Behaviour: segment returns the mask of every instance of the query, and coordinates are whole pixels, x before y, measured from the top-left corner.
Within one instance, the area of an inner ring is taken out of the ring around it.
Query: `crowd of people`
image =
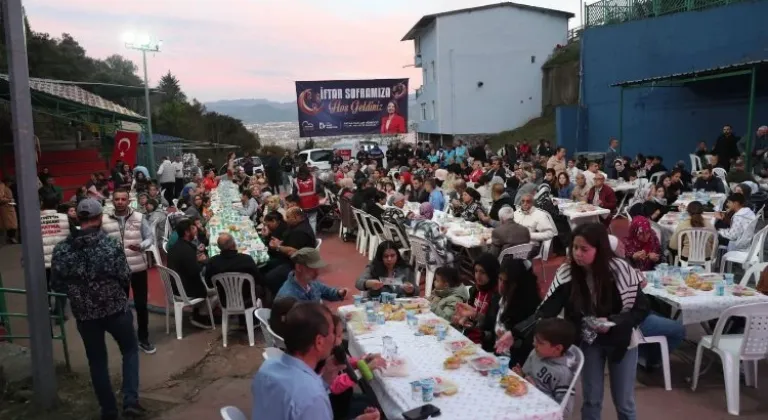
[[[410,263],[401,254],[408,231],[431,242],[443,266],[436,270],[429,308],[488,351],[510,355],[510,365],[559,402],[568,381],[568,349],[580,339],[585,356],[582,419],[600,419],[605,365],[609,366],[612,396],[620,418],[634,418],[634,384],[639,349],[631,344],[635,327],[647,334],[667,336],[671,350],[685,337],[681,324],[651,312],[641,289],[645,280],[638,272],[654,268],[670,254],[686,258],[689,244],[656,236],[655,225],[685,191],[724,192],[729,180],[737,184],[727,198],[727,211],[714,216],[719,242],[739,251],[749,246],[756,216],[752,208],[762,195],[740,158],[729,160],[728,180],[717,178],[710,163],[694,175],[680,162],[669,172],[660,156],[621,157],[616,139],[611,139],[603,163],[566,159],[566,150],[542,140],[535,149],[526,142],[505,146],[496,154],[484,143],[465,145],[461,140],[447,146],[394,144],[385,153],[361,151],[356,160],[345,161],[340,154],[334,155],[330,172],[319,172],[286,154],[270,174],[255,170],[248,160],[228,156],[222,176],[210,160],[187,180],[180,156],[163,158],[154,180],[143,166],[118,163],[108,178],[98,172],[67,201],[45,168],[40,174],[40,197],[46,272],[51,290],[67,295],[88,356],[92,380],[105,419],[117,418],[118,410],[108,374],[104,336],[108,331],[118,343],[123,357],[123,414],[140,417],[145,411],[138,403],[138,351],[156,353],[148,333],[147,293],[148,269],[154,264],[151,247],[162,248],[166,266],[178,274],[188,298],[217,297],[226,306],[226,293],[211,282],[216,273],[235,272],[250,275],[262,306],[272,308],[271,327],[285,342],[285,354],[266,361],[253,380],[254,418],[338,418],[379,419],[375,403],[353,392],[354,381],[340,374],[348,362],[338,317],[318,302],[344,300],[350,291],[325,285],[318,277],[324,263],[317,248],[317,232],[340,218],[334,200],[349,200],[349,204],[400,230],[398,238],[380,242],[371,261],[355,282],[355,288],[373,298],[386,291],[405,298],[423,294]],[[211,194],[224,183],[234,184],[241,193],[240,213],[252,221],[268,251],[270,261],[262,267],[241,251],[231,233],[209,238],[207,224],[212,217]],[[471,256],[472,288],[466,289],[458,265],[462,258],[433,217],[439,211],[493,228],[489,249]],[[569,253],[543,300],[529,261],[509,258],[499,262],[498,255],[511,246],[533,243],[532,257],[547,240],[554,240],[556,252]],[[570,199],[610,210],[601,222],[572,227],[552,198]],[[609,186],[612,179],[638,185],[625,210],[632,218],[628,237],[618,240],[608,232],[623,195]],[[695,201],[684,210],[691,216],[676,228],[710,227],[702,216],[707,206]],[[190,317],[191,325],[207,329],[221,321],[218,309],[211,313],[196,307]],[[12,236],[7,209],[14,198],[8,186],[0,183],[0,219]],[[559,372],[549,383],[538,383],[536,375],[542,371]],[[137,331],[127,301],[131,291],[135,310]],[[375,366],[382,363],[376,354],[363,356]],[[655,184],[640,182],[662,171]],[[52,301],[51,310],[62,309],[63,299]],[[647,354],[650,365],[658,364],[658,354]],[[407,202],[418,203],[419,212],[408,211]],[[211,245],[221,252],[209,258]],[[250,290],[243,290],[244,299],[251,300]],[[605,328],[602,321],[609,320],[616,325]],[[381,279],[397,278],[396,286]],[[565,321],[554,320],[562,312]]]

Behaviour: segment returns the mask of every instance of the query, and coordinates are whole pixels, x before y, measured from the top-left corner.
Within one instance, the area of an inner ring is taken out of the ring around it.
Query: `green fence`
[[[586,6],[585,21],[585,26],[590,27],[614,24],[650,18],[663,15],[723,6],[748,0],[602,0]]]
[[[12,331],[11,318],[28,318],[28,313],[18,313],[8,312],[5,296],[7,294],[26,295],[26,290],[22,289],[3,288],[2,276],[0,276],[0,326],[5,327],[6,335],[0,335],[0,341],[5,340],[11,342],[15,339],[29,339],[30,335],[14,335]],[[67,371],[71,371],[71,367],[65,328],[64,305],[55,305],[56,309],[55,313],[51,315],[51,335],[53,340],[61,340],[63,348]],[[49,298],[58,299],[66,298],[66,295],[50,292],[48,294]],[[54,330],[57,326],[60,332],[55,335]]]

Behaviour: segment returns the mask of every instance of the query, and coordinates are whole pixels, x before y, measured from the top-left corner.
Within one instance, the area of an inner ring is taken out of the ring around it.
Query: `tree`
[[[29,69],[31,77],[80,82],[93,82],[125,86],[144,87],[143,79],[137,75],[138,67],[130,60],[116,53],[102,60],[89,57],[84,48],[70,35],[64,32],[58,39],[44,32],[34,32],[27,21],[26,26]],[[254,150],[260,147],[259,137],[245,128],[241,121],[228,116],[210,112],[196,99],[189,102],[181,87],[180,80],[169,71],[161,79],[156,89],[163,94],[152,97],[153,131],[190,140],[204,141],[213,144],[233,144],[249,150]],[[125,95],[125,89],[82,85],[81,87],[129,108],[140,114],[145,114],[144,98],[135,94]],[[41,139],[52,137],[61,138],[61,130],[79,126],[86,121],[87,116],[69,116],[70,121],[62,123],[61,119],[54,119],[58,132],[46,133],[48,123],[35,128]],[[0,72],[8,73],[3,22],[0,18]],[[9,117],[6,109],[0,113],[0,128]],[[0,131],[0,137],[10,138],[10,133],[4,136]]]
[[[160,101],[166,102],[170,102],[174,101],[179,102],[187,102],[186,95],[182,91],[178,80],[169,70],[160,80],[157,90],[164,94]]]

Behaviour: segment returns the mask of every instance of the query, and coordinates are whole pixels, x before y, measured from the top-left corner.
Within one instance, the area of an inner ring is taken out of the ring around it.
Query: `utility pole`
[[[18,207],[24,210],[20,215],[22,242],[22,257],[25,281],[32,367],[32,374],[35,405],[44,410],[52,408],[57,399],[57,385],[52,350],[51,323],[48,306],[48,300],[40,221],[40,207],[37,190],[37,168],[30,163],[36,160],[36,154],[29,77],[23,10],[21,0],[3,0],[2,5],[8,61],[13,137],[19,197],[17,199]]]

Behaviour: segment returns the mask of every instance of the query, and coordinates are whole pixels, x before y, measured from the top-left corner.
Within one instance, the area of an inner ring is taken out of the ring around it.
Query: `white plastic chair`
[[[658,344],[660,347],[665,388],[667,391],[671,391],[671,378],[669,356],[669,349],[667,340],[665,336],[643,336],[641,341],[638,343],[639,345],[652,344]]]
[[[368,229],[365,216],[364,217],[362,211],[353,207],[352,209],[353,215],[356,221],[358,229],[357,228],[356,247],[360,254],[365,255],[367,250],[368,244]]]
[[[765,204],[762,206],[761,206],[759,210],[755,213],[758,220],[765,220],[764,214],[765,212]]]
[[[760,276],[763,271],[767,266],[768,268],[768,263],[763,262],[751,265],[749,269],[745,273],[738,284],[745,287],[749,285],[751,277],[755,279],[754,280],[755,285],[759,282]]]
[[[692,385],[692,390],[696,391],[704,348],[711,350],[720,357],[723,366],[728,412],[733,415],[739,415],[740,362],[744,361],[745,381],[747,386],[757,386],[758,360],[768,359],[768,303],[756,303],[731,307],[725,310],[719,318],[714,330],[714,334],[702,337],[698,344],[695,361]],[[743,334],[724,334],[723,330],[729,318],[735,316],[746,317],[745,329]]]
[[[392,240],[404,246],[399,249],[400,254],[405,258],[410,260],[410,247],[408,239],[406,238],[398,227],[391,223],[386,222],[382,222],[384,228],[385,234],[388,240]]]
[[[255,281],[251,275],[243,273],[221,273],[213,276],[212,279],[214,286],[220,284],[223,288],[226,299],[226,306],[220,296],[219,300],[222,302],[222,324],[223,346],[227,348],[227,343],[228,321],[229,315],[238,314],[243,314],[245,317],[250,347],[254,345],[254,335],[253,314],[255,310],[261,307],[261,301],[256,299],[255,292]],[[243,294],[243,283],[247,281],[250,285],[250,291],[252,307],[245,307],[245,300]]]
[[[763,259],[763,250],[766,237],[768,234],[768,226],[766,226],[753,236],[751,244],[747,251],[739,251],[735,250],[726,252],[722,257],[720,263],[720,274],[724,273],[726,268],[727,263],[729,266],[728,272],[732,271],[731,264],[736,263],[741,264],[743,269],[747,269],[752,265],[761,262]],[[758,219],[755,219],[747,229],[754,231],[754,226],[756,226]]]
[[[721,179],[725,180],[727,176],[727,172],[724,168],[718,167],[714,167],[712,173],[713,171],[714,175]]]
[[[274,347],[267,347],[262,354],[265,361],[271,358],[275,358],[280,356],[283,352],[280,348]]]
[[[510,247],[503,249],[498,258],[499,263],[501,264],[506,256],[512,255],[514,259],[523,259],[527,260],[530,253],[534,246],[533,242]]]
[[[656,185],[658,181],[661,176],[666,174],[666,172],[664,171],[660,171],[653,174],[649,177],[649,182],[654,185]]]
[[[574,374],[573,378],[565,395],[560,403],[560,414],[564,413],[568,406],[568,404],[571,394],[575,393],[575,386],[579,379],[583,368],[585,358],[583,353],[579,347],[575,345],[572,345],[568,352],[574,355],[576,364],[573,370]]]
[[[366,219],[369,230],[368,235],[369,239],[368,250],[369,262],[374,259],[377,248],[382,241],[387,240],[384,228],[380,220],[369,214],[363,212],[363,215]]]
[[[277,335],[271,328],[271,327],[267,326],[267,332],[270,336],[273,342],[274,342],[274,346],[283,349],[285,349],[285,345],[284,340],[281,336]]]
[[[684,229],[678,233],[677,243],[679,244],[679,249],[682,250],[684,241],[687,239],[689,254],[686,261],[681,259],[679,252],[675,259],[674,264],[686,268],[689,264],[694,265],[703,265],[706,272],[711,272],[713,259],[716,257],[716,251],[718,247],[718,238],[716,230],[699,228],[697,229]],[[708,248],[708,243],[711,238],[712,246]]]
[[[221,407],[220,412],[223,420],[248,420],[244,413],[238,408],[233,406]]]
[[[274,347],[275,345],[274,341],[272,340],[272,336],[268,334],[267,329],[269,326],[269,321],[271,314],[271,309],[267,308],[260,308],[254,311],[254,315],[259,321],[261,326],[261,330],[266,344],[271,347]]]
[[[425,297],[431,296],[431,291],[435,273],[436,267],[437,266],[443,265],[443,263],[438,261],[433,265],[429,263],[428,252],[437,260],[439,257],[434,249],[433,250],[432,244],[424,239],[414,235],[410,235],[409,237],[411,249],[411,254],[414,262],[415,280],[415,284],[419,284],[420,276],[420,268],[424,268],[426,273],[425,282],[425,290],[424,288]]]
[[[546,279],[546,267],[545,265],[548,260],[552,243],[552,239],[542,242],[540,249],[539,254],[532,259],[535,260],[540,260],[541,262],[542,279]]]
[[[703,167],[701,159],[698,155],[694,154],[689,154],[690,159],[691,163],[691,170],[692,172],[696,172],[701,171]]]
[[[174,271],[158,263],[157,268],[160,274],[161,279],[164,285],[166,297],[166,334],[170,333],[170,306],[173,306],[175,321],[177,339],[182,340],[183,308],[199,304],[204,301],[207,303],[211,324],[215,328],[212,307],[212,298],[199,298],[189,299],[185,291],[179,275]],[[177,295],[173,293],[172,282],[175,282],[177,290],[180,293]]]
[[[323,241],[319,238],[316,238],[316,250],[318,250],[319,251]]]

